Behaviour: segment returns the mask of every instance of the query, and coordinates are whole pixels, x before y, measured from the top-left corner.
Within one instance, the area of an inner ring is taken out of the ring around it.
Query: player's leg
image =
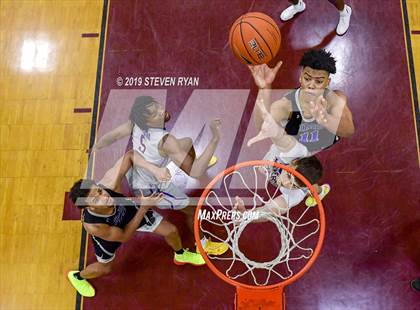
[[[200,229],[200,237],[202,246],[206,252],[207,253],[211,255],[221,255],[225,253],[228,249],[228,245],[222,242],[216,242],[206,238]],[[186,220],[188,227],[193,235],[194,235],[194,220],[196,208],[196,206],[188,206],[180,210],[186,215]],[[196,251],[198,252],[198,248]]]
[[[162,220],[161,222],[156,228],[153,232],[163,237],[168,245],[172,248],[174,252],[178,253],[182,253],[183,252],[182,243],[177,227],[168,221]]]
[[[81,295],[85,297],[93,297],[95,294],[95,290],[91,284],[86,280],[89,279],[96,278],[107,274],[111,272],[112,268],[112,261],[107,263],[103,263],[97,262],[89,265],[84,269],[80,272],[76,270],[74,271],[70,271],[67,276],[70,282],[77,291]]]
[[[200,254],[191,252],[189,250],[183,249],[181,239],[178,230],[175,225],[167,221],[163,220],[162,216],[158,213],[154,211],[147,213],[144,221],[142,221],[143,224],[139,227],[138,231],[143,232],[150,232],[154,233],[163,237],[168,245],[173,249],[174,253],[174,263],[178,265],[191,264],[196,266],[200,266],[205,264],[204,260]]]
[[[282,21],[286,21],[292,19],[296,14],[304,11],[306,7],[306,6],[303,0],[289,0],[289,2],[293,5],[291,5],[281,12],[280,18]]]
[[[228,245],[222,242],[216,242],[206,238],[200,229],[200,237],[202,246],[206,252],[207,253],[211,255],[221,255],[225,253],[228,249]],[[186,220],[188,227],[193,235],[194,235],[194,220],[196,208],[196,206],[188,206],[180,210],[181,211],[186,215]],[[198,252],[198,248],[196,251]]]
[[[190,201],[188,196],[179,188],[172,183],[170,183],[164,188],[160,189],[160,192],[163,193],[164,197],[157,205],[158,208],[163,209],[178,210],[184,213],[186,217],[186,223],[190,231],[194,236],[194,218],[195,214],[196,206],[190,205]],[[224,253],[228,250],[228,246],[222,242],[215,242],[205,238],[203,235],[200,235],[203,247],[208,254],[215,255],[220,255]]]
[[[103,276],[110,273],[112,270],[112,264],[115,257],[115,253],[117,249],[120,245],[120,243],[102,242],[96,239],[92,236],[97,262],[96,262],[85,267],[83,270],[79,271],[75,270],[68,273],[68,278],[70,282],[73,286],[82,296],[87,297],[93,297],[95,294],[95,290],[91,284],[86,280]]]
[[[112,270],[112,261],[106,263],[98,262],[86,266],[86,268],[81,271],[80,272],[80,277],[84,279],[91,279],[103,276],[109,274]]]
[[[344,35],[347,31],[349,27],[350,23],[350,19],[352,12],[352,11],[351,7],[345,4],[344,0],[327,0],[331,3],[338,9],[340,14],[339,17],[339,22],[336,29],[336,33],[339,35]]]

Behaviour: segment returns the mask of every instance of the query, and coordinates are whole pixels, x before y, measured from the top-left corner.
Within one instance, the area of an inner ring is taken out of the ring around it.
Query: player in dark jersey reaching
[[[163,194],[153,194],[148,197],[141,195],[135,199],[129,199],[116,191],[127,171],[132,167],[134,158],[133,150],[125,154],[104,176],[99,183],[87,179],[76,182],[71,189],[70,198],[82,211],[82,217],[83,227],[92,237],[97,262],[88,265],[81,271],[72,271],[68,272],[68,278],[71,283],[82,296],[93,297],[95,293],[94,289],[86,279],[96,278],[108,274],[111,270],[116,251],[123,242],[129,241],[136,231],[143,232],[152,232],[165,238],[166,243],[174,250],[174,263],[178,265],[188,264],[204,266],[205,262],[201,255],[183,249],[181,240],[176,226],[167,221],[163,220],[162,216],[151,209],[162,199]],[[142,165],[137,160],[136,165]]]
[[[271,86],[282,64],[281,60],[273,69],[265,65],[249,66],[256,84],[259,88],[258,100],[263,100],[266,107],[276,122],[283,127],[288,135],[292,136],[309,150],[308,156],[312,155],[331,146],[342,138],[348,138],[354,134],[354,126],[351,112],[347,104],[347,98],[344,93],[338,90],[330,90],[328,87],[330,83],[330,75],[336,73],[336,61],[330,53],[322,49],[320,50],[311,50],[305,53],[300,62],[302,69],[299,79],[300,87],[290,92],[279,100],[271,103]],[[255,108],[254,117],[257,130],[260,131],[263,120],[260,110]],[[322,198],[329,192],[329,186],[326,184],[321,187],[317,185],[314,186]],[[275,149],[271,149],[264,159],[276,161]],[[307,198],[306,204],[313,207],[316,203],[312,196]]]

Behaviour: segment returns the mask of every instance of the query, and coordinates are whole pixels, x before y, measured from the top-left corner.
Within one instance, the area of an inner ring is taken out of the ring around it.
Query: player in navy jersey
[[[86,279],[96,278],[111,272],[113,261],[121,244],[130,240],[136,231],[154,233],[164,237],[166,242],[174,251],[174,263],[178,265],[188,264],[197,265],[204,265],[205,261],[200,254],[191,252],[183,249],[181,239],[176,226],[163,219],[161,215],[151,209],[163,199],[163,194],[153,194],[147,197],[141,194],[135,199],[129,199],[116,191],[126,173],[133,166],[133,151],[129,151],[110,169],[98,183],[88,179],[80,180],[74,184],[70,192],[70,197],[74,204],[82,210],[82,222],[85,229],[92,237],[97,262],[90,264],[80,271],[69,271],[68,279],[81,295],[87,297],[93,297],[95,293],[94,289]],[[144,161],[136,163],[143,167],[148,162]]]
[[[300,62],[302,69],[299,77],[300,87],[288,93],[279,100],[271,103],[271,86],[282,64],[280,61],[274,68],[269,68],[266,64],[249,67],[256,83],[259,88],[258,100],[262,100],[276,122],[283,127],[288,135],[293,136],[296,140],[307,148],[309,156],[329,147],[335,143],[341,138],[347,138],[352,136],[354,132],[354,126],[351,112],[347,104],[347,98],[344,93],[338,90],[332,90],[328,88],[331,79],[330,75],[336,73],[336,61],[329,51],[322,50],[311,50],[305,53]],[[260,131],[263,120],[259,109],[255,109],[254,113],[257,130]],[[319,186],[315,183],[315,188],[322,198],[329,192],[329,185]],[[271,148],[265,159],[276,161],[277,156]],[[305,203],[312,206],[316,204],[314,198],[309,196]]]

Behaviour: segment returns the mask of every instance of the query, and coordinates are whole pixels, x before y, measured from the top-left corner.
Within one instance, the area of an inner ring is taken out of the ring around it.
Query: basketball
[[[267,15],[259,12],[249,12],[239,17],[233,24],[230,30],[229,39],[230,46],[235,56],[242,62],[249,65],[253,65],[267,63],[275,57],[280,47],[281,39],[280,31],[275,21]]]

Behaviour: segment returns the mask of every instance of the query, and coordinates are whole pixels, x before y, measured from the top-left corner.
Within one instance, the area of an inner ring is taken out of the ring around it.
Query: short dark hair
[[[129,117],[131,122],[135,124],[143,130],[147,130],[149,128],[147,124],[147,119],[149,112],[147,109],[156,101],[153,97],[149,96],[140,96],[136,98],[134,103],[131,109],[130,115]]]
[[[310,50],[304,53],[299,64],[303,67],[309,67],[313,69],[326,71],[332,74],[336,73],[336,61],[334,57],[333,57],[331,53],[323,49],[317,50]]]
[[[296,167],[295,166],[295,170],[304,176],[311,184],[315,184],[321,179],[323,172],[322,164],[320,162],[314,155],[309,157],[303,158],[295,160],[293,163]],[[307,187],[299,178],[295,178],[297,184],[301,187]]]
[[[77,199],[80,198],[86,198],[94,185],[95,187],[97,183],[90,179],[81,179],[74,183],[74,184],[70,190],[69,197],[74,204],[80,209],[83,209],[88,205],[84,204],[76,204]]]

